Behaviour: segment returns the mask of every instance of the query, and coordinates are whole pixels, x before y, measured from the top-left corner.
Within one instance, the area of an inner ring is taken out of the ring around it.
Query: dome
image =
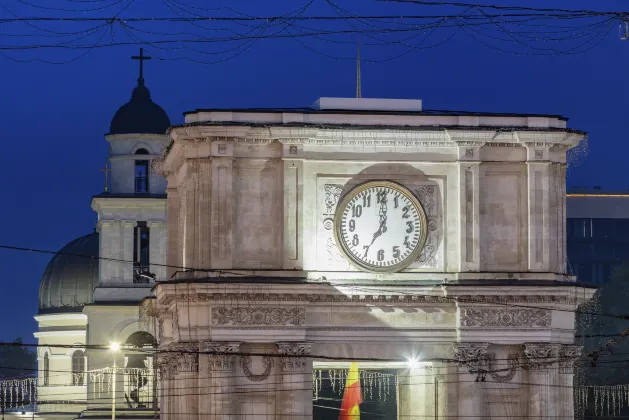
[[[109,134],[130,134],[134,133],[147,134],[165,134],[170,125],[169,117],[161,107],[152,101],[149,90],[144,84],[144,80],[141,76],[138,80],[138,86],[134,88],[130,101],[118,109],[111,122]]]
[[[50,260],[40,284],[39,301],[39,313],[75,311],[79,311],[84,305],[92,302],[94,289],[98,286],[99,278],[99,234],[95,232],[75,239],[65,246]],[[81,255],[93,257],[97,258],[86,258]]]

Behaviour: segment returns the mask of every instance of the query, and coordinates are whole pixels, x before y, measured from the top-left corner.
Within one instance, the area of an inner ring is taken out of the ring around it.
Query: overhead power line
[[[0,19],[0,34],[12,42],[0,44],[0,55],[18,61],[41,61],[39,51],[53,49],[65,51],[71,58],[56,63],[65,63],[77,59],[94,49],[136,45],[145,46],[157,60],[184,60],[205,64],[222,62],[239,56],[261,41],[293,41],[303,48],[329,58],[354,60],[355,36],[364,37],[361,62],[376,62],[393,60],[411,53],[438,47],[461,35],[495,50],[518,55],[582,54],[600,44],[616,25],[627,22],[627,12],[578,9],[542,8],[456,2],[433,2],[414,0],[388,0],[400,6],[399,13],[369,15],[351,11],[332,0],[324,2],[334,14],[311,13],[312,0],[284,14],[255,16],[226,7],[206,7],[190,4],[180,0],[161,0],[166,10],[154,16],[133,16],[133,0],[116,0],[97,7],[79,8],[55,7],[51,5],[35,5],[26,0],[16,0],[32,9],[54,10],[58,16],[25,16],[1,3],[7,17]],[[410,5],[425,9],[428,13],[408,13]],[[60,29],[66,26],[83,27],[79,30]],[[111,10],[111,15],[101,15]]]

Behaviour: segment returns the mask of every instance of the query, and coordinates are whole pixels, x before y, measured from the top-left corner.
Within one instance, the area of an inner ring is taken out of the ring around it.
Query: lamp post
[[[112,381],[112,420],[115,420],[116,412],[116,368],[117,370],[116,363],[116,354],[120,347],[118,343],[110,343],[110,349],[113,353],[113,358]]]

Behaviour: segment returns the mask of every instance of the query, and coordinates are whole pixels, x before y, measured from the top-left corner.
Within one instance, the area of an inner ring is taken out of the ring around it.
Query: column
[[[202,413],[202,418],[210,418],[213,420],[231,420],[236,418],[235,412],[235,408],[232,403],[234,383],[234,377],[236,374],[236,360],[240,347],[240,343],[236,342],[212,342],[210,341],[201,343],[201,353],[208,353],[203,355],[204,360],[202,365],[205,370],[201,371],[200,379],[203,381],[199,386],[206,386],[206,393],[207,397],[203,398],[200,403],[200,413]],[[204,380],[206,372],[208,380]]]
[[[136,221],[125,220],[121,222],[122,227],[121,244],[123,262],[119,264],[119,275],[121,283],[133,283],[133,265],[134,257],[133,253],[134,247],[134,230],[137,224]]]
[[[167,251],[167,235],[166,226],[163,221],[149,221],[147,224],[150,233],[149,236],[149,252],[150,272],[156,275],[155,279],[158,281],[167,279],[166,257]]]
[[[198,377],[199,368],[198,357],[198,348],[193,347],[184,347],[178,348],[173,351],[181,351],[174,355],[175,360],[176,374],[174,380],[174,386],[176,389],[171,393],[177,395],[175,407],[175,411],[172,418],[179,420],[197,420],[203,417],[199,415],[199,406]]]
[[[555,419],[559,418],[558,413],[559,401],[561,394],[557,385],[558,374],[557,367],[561,354],[561,345],[546,343],[526,343],[524,352],[526,357],[526,368],[528,372],[529,394],[529,404],[528,417],[538,419]],[[572,404],[572,398],[570,398],[570,404]]]
[[[99,273],[100,283],[111,283],[118,275],[118,263],[110,260],[111,259],[118,259],[118,249],[116,241],[118,240],[119,232],[118,233],[119,222],[112,220],[100,220],[98,225],[100,248],[99,254],[101,258],[99,262]]]
[[[157,365],[160,378],[159,385],[159,400],[160,416],[161,420],[173,420],[177,418],[173,413],[173,410],[175,397],[172,393],[177,389],[173,385],[174,381],[175,369],[172,354],[170,353],[157,353]]]
[[[470,420],[486,418],[486,411],[487,409],[481,381],[487,372],[487,367],[488,355],[487,351],[488,343],[456,343],[454,347],[454,358],[457,362],[458,366],[457,377],[458,383],[458,413],[464,414],[466,418]]]
[[[451,363],[441,362],[433,363],[433,370],[435,374],[435,388],[436,386],[435,404],[437,407],[437,418],[446,420],[456,418],[458,411],[458,370],[457,366]]]
[[[398,417],[404,419],[434,419],[436,414],[435,407],[436,398],[435,385],[435,376],[431,363],[419,363],[411,368],[398,370]]]
[[[278,394],[276,410],[281,420],[300,419],[307,419],[312,418],[312,371],[313,367],[311,355],[311,344],[300,342],[281,342],[277,343],[281,369],[280,384],[278,384]]]
[[[574,363],[580,358],[582,351],[582,347],[574,345],[562,345],[560,352],[560,356],[558,382],[558,389],[561,399],[559,406],[558,420],[563,420],[574,419]]]

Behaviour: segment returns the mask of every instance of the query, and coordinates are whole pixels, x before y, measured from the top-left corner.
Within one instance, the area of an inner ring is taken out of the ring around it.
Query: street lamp
[[[115,413],[116,407],[116,352],[120,349],[120,345],[114,342],[110,344],[110,349],[113,353],[114,358],[113,358],[112,381],[112,420],[115,420],[116,412]]]

